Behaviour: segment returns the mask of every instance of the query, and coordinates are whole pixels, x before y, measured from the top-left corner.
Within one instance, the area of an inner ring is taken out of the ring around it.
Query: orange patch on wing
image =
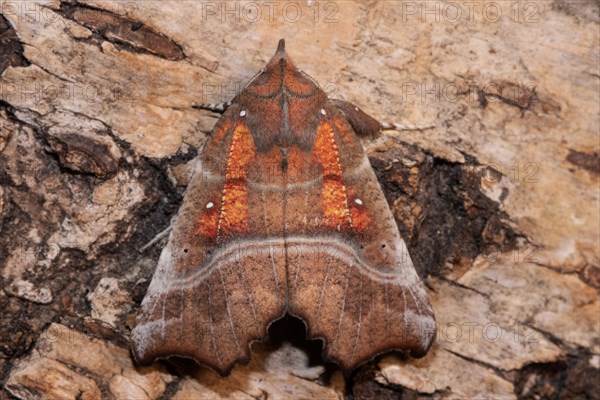
[[[353,204],[351,208],[351,219],[352,225],[354,229],[357,233],[362,233],[366,230],[369,225],[371,221],[370,217],[365,208],[364,205]]]
[[[341,120],[337,118],[334,118],[333,121],[336,128],[337,128],[341,135],[344,141],[349,144],[353,144],[356,141],[354,137],[349,129],[348,123]]]
[[[217,144],[221,143],[226,134],[229,130],[231,123],[228,119],[225,119],[220,127],[211,135],[215,144]]]
[[[347,191],[350,205],[351,203],[350,212],[350,216],[353,229],[358,233],[363,233],[368,227],[371,222],[371,218],[369,214],[368,210],[364,203],[364,200],[360,198],[352,186],[350,186]]]
[[[327,121],[323,121],[318,127],[313,149],[313,153],[321,165],[323,170],[323,184],[321,198],[322,202],[323,222],[326,227],[340,230],[342,228],[351,226],[350,213],[346,189],[343,183],[342,176],[342,170],[339,157],[339,150],[336,142],[331,124]]]
[[[218,229],[219,213],[217,208],[215,207],[210,209],[203,212],[198,219],[197,227],[196,232],[208,238],[212,239],[216,238],[218,233]]]
[[[247,184],[248,166],[255,156],[255,148],[252,136],[247,126],[240,124],[235,127],[227,161],[227,165],[218,224],[218,237],[225,235],[248,232],[248,188]]]

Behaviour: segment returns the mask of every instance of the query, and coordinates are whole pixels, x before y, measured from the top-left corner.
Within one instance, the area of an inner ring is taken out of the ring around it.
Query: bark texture
[[[0,1],[0,353],[1,397],[27,399],[345,398],[600,398],[594,386],[600,368],[599,133],[599,7],[597,1],[467,2],[374,1],[370,2],[128,2]],[[251,362],[224,378],[207,369],[183,363],[158,363],[145,369],[132,365],[127,339],[165,239],[143,253],[137,250],[169,225],[180,204],[197,152],[216,120],[213,114],[193,108],[194,103],[228,101],[269,59],[283,36],[289,55],[333,97],[351,101],[382,121],[432,127],[419,131],[391,131],[363,142],[431,300],[439,323],[437,340],[427,357],[417,360],[393,354],[380,357],[347,377],[320,359],[320,341],[305,341],[302,322],[288,318],[271,326],[271,341],[253,346]]]

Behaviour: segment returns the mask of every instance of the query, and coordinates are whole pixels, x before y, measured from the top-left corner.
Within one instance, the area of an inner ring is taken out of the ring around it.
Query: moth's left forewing
[[[249,360],[249,342],[265,337],[268,325],[285,313],[285,289],[281,284],[285,275],[285,259],[282,251],[251,239],[251,235],[269,223],[269,218],[254,219],[252,211],[263,199],[248,183],[246,177],[255,161],[255,150],[247,125],[239,118],[240,108],[234,104],[215,127],[202,152],[167,244],[163,250],[154,276],[144,299],[131,336],[133,354],[137,362],[143,365],[151,363],[156,359],[177,356],[191,358],[214,369],[222,374],[227,373],[235,363]],[[275,215],[278,209],[271,209]]]
[[[381,353],[394,349],[409,350],[414,357],[424,355],[431,345],[435,334],[435,319],[424,289],[416,273],[404,242],[371,166],[357,138],[345,117],[331,102],[324,109],[319,126],[323,135],[330,135],[330,149],[325,140],[320,142],[318,132],[314,146],[323,146],[323,153],[329,154],[328,162],[335,164],[336,156],[341,170],[340,182],[335,175],[335,165],[323,176],[317,203],[321,208],[321,238],[314,241],[296,262],[296,269],[292,258],[288,266],[290,311],[307,321],[310,336],[323,338],[326,343],[325,354],[349,370]],[[328,206],[331,215],[327,218]]]

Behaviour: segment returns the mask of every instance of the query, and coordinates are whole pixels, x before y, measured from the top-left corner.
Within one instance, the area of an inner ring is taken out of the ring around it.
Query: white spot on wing
[[[210,202],[206,204],[206,208],[209,209],[213,208],[214,207],[214,203],[212,202]]]
[[[320,110],[320,111],[322,115],[326,115],[326,111],[323,109]]]
[[[239,117],[244,117],[246,115],[246,111],[244,110],[242,110],[239,115],[241,116]]]
[[[354,200],[357,205],[363,205],[363,201],[361,199],[357,198]]]

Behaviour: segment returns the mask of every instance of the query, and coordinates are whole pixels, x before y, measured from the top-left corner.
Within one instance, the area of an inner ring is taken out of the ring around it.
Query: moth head
[[[298,68],[285,51],[285,39],[280,39],[276,52],[264,68],[253,77],[246,86],[245,90],[252,94],[262,97],[267,97],[274,96],[279,92],[284,90],[291,94],[306,97],[314,94],[319,89],[316,82]]]
[[[284,40],[283,38],[279,40],[277,49],[275,55],[282,54],[280,55],[285,56],[285,38]]]
[[[291,59],[286,52],[285,47],[285,39],[280,39],[275,53],[265,67],[265,71],[284,68],[285,70],[289,69],[298,70],[294,63]]]

